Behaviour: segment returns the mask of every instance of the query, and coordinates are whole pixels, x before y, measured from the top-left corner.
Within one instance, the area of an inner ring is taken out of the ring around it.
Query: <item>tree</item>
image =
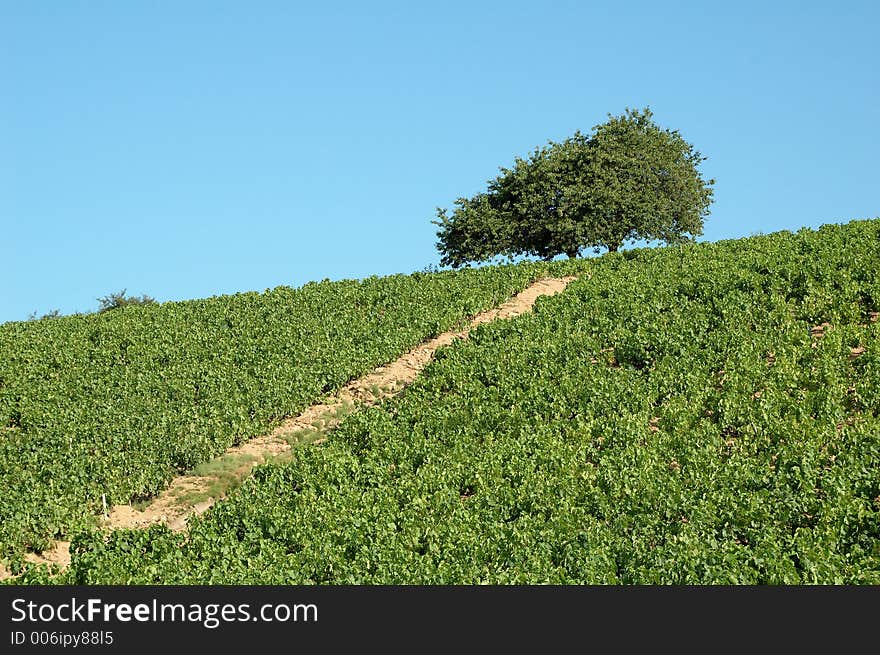
[[[141,296],[126,296],[126,289],[122,290],[97,299],[100,304],[98,312],[101,313],[127,306],[134,305],[154,304],[156,300],[145,294]]]
[[[561,143],[549,142],[547,146],[536,148],[528,159],[516,158],[512,169],[502,168],[499,176],[489,181],[487,191],[470,198],[457,198],[451,217],[442,207],[437,209],[438,243],[442,264],[457,267],[473,261],[528,254],[550,260],[561,253],[574,258],[585,248],[617,250],[626,242],[644,239],[675,243],[702,234],[703,220],[713,199],[712,180],[705,181],[697,167],[705,158],[675,130],[659,128],[652,120],[653,113],[648,109],[627,111],[594,128],[590,137],[577,132]]]

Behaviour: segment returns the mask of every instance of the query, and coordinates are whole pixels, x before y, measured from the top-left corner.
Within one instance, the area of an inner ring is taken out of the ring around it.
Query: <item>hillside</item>
[[[80,584],[130,583],[361,584],[541,583],[712,584],[880,583],[880,219],[720,242],[614,253],[594,260],[554,263],[554,270],[579,273],[563,294],[538,301],[534,313],[481,326],[468,339],[442,349],[420,378],[397,397],[346,416],[324,444],[299,449],[289,461],[261,465],[248,481],[179,534],[163,526],[106,533],[77,523],[71,567],[55,581]],[[482,297],[474,305],[497,299],[536,277],[536,264],[508,268],[494,298]],[[228,360],[214,361],[210,369],[238,379]],[[46,581],[44,570],[30,569],[21,582]],[[7,467],[25,441],[2,451]]]
[[[38,551],[84,527],[94,526],[104,507],[147,499],[162,490],[173,477],[270,428],[353,379],[478,312],[494,306],[536,279],[542,267],[529,265],[310,284],[298,289],[285,288],[162,305],[130,306],[105,313],[0,325],[0,556],[15,566],[26,549]]]

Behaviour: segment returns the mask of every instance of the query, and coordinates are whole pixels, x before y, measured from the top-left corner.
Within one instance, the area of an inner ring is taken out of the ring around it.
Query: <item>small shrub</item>
[[[130,305],[139,305],[152,304],[156,303],[155,299],[145,294],[141,296],[126,296],[126,289],[122,290],[97,299],[100,304],[98,312],[100,313]]]

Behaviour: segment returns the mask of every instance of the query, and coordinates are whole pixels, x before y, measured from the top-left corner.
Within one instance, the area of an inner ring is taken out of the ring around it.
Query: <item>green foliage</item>
[[[145,294],[141,296],[126,296],[126,289],[122,290],[97,299],[100,303],[98,312],[103,312],[131,305],[138,305],[153,304],[157,301],[151,297]]]
[[[37,312],[33,312],[29,315],[28,320],[31,321],[60,318],[61,314],[60,309],[52,309],[40,316],[38,316]]]
[[[389,361],[419,343],[506,299],[543,271],[539,266],[506,267],[393,276],[352,281],[310,283],[298,289],[281,287],[261,293],[247,293],[179,303],[129,303],[124,310],[0,325],[0,557],[20,556],[25,548],[43,550],[51,539],[67,536],[100,515],[102,493],[110,505],[137,501],[158,494],[173,477],[223,452],[227,447],[263,433],[286,416],[295,415],[323,395]]]
[[[258,584],[536,584],[880,584],[880,322],[880,219],[718,243],[635,250],[591,260],[553,262],[554,272],[586,272],[563,295],[539,300],[534,313],[484,326],[444,350],[407,391],[384,405],[349,415],[326,444],[299,450],[290,462],[263,466],[232,495],[197,520],[187,536],[162,529],[85,534],[77,543],[66,583]]]
[[[578,132],[564,141],[537,148],[528,159],[517,158],[512,169],[501,168],[501,174],[488,183],[488,190],[471,198],[457,198],[452,216],[438,208],[438,247],[444,265],[460,266],[470,262],[527,254],[549,259],[562,253],[574,258],[585,248],[616,250],[626,242],[642,239],[675,243],[702,232],[703,219],[712,201],[714,180],[704,181],[697,167],[705,158],[675,130],[659,128],[652,120],[651,110],[629,110],[595,127],[591,137]]]

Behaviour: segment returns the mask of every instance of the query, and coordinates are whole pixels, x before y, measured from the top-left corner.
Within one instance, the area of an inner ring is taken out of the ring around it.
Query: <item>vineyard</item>
[[[298,289],[285,288],[186,302],[126,307],[103,313],[0,325],[0,556],[16,565],[25,549],[41,551],[53,540],[95,524],[104,507],[155,496],[173,476],[217,455],[229,446],[259,434],[351,380],[477,312],[495,305],[536,279],[540,268],[531,265],[308,284]]]
[[[18,581],[92,584],[880,584],[880,219],[719,242],[626,251],[592,259],[345,283],[133,310],[121,314],[5,326],[1,329],[0,416],[10,416],[2,444],[2,539],[9,554],[61,534],[73,534],[71,567],[51,579],[46,568],[28,567]],[[89,526],[103,492],[122,502],[158,491],[171,473],[205,459],[432,333],[518,290],[545,269],[580,275],[561,295],[539,300],[533,313],[484,325],[440,352],[421,377],[396,398],[348,415],[324,444],[300,448],[289,461],[259,466],[243,485],[178,534],[163,526],[108,533]]]

